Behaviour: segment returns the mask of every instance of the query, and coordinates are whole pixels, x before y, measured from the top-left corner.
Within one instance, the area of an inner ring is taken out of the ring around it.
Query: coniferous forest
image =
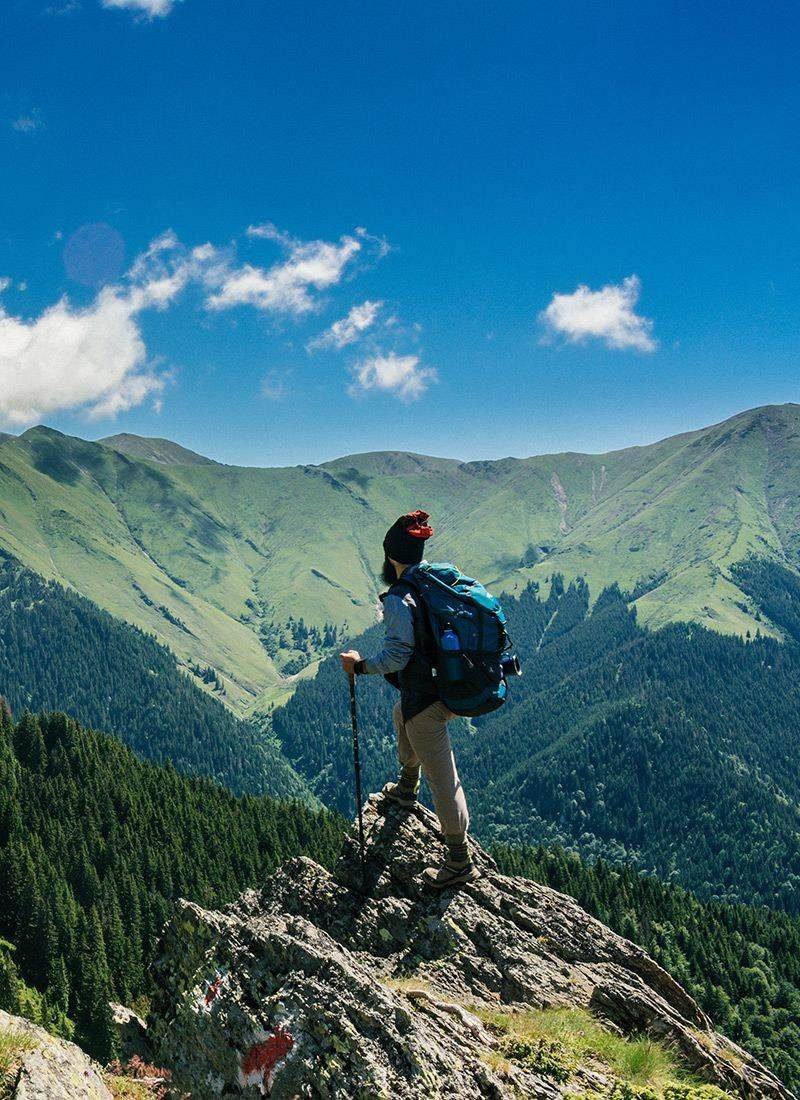
[[[159,767],[139,761],[125,745],[109,735],[85,730],[65,714],[23,715],[15,724],[4,704],[0,712],[0,1008],[29,1015],[63,1034],[70,1034],[103,1061],[114,1055],[109,999],[130,1004],[148,993],[148,969],[161,930],[178,895],[212,906],[231,899],[246,886],[255,884],[289,856],[306,853],[326,865],[333,861],[341,840],[343,821],[327,812],[315,812],[297,803],[280,803],[268,797],[236,796],[208,780],[180,776],[171,766]]]
[[[179,772],[209,776],[238,793],[269,793],[280,796],[304,796],[304,788],[275,747],[253,726],[236,718],[221,702],[206,693],[181,671],[172,652],[149,635],[111,616],[88,600],[54,582],[48,582],[9,559],[0,561],[0,686],[15,714],[24,709],[63,710],[85,725],[118,735],[140,756],[158,763],[169,760]]]

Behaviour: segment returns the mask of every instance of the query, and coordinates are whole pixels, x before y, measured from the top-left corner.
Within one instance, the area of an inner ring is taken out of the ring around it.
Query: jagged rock
[[[136,1055],[146,1060],[151,1056],[147,1036],[147,1026],[144,1020],[133,1010],[123,1005],[112,1002],[110,1006],[117,1039],[116,1047],[122,1059],[127,1059]]]
[[[423,808],[408,814],[372,795],[364,811],[368,855],[362,872],[352,831],[333,875],[304,857],[285,864],[260,890],[250,890],[222,911],[209,911],[183,900],[167,929],[154,973],[158,989],[149,1034],[156,1058],[173,1069],[175,1084],[197,1096],[232,1095],[336,1098],[553,1097],[599,1087],[597,1066],[586,1066],[564,1084],[541,1072],[491,1056],[497,1041],[469,1007],[579,1007],[589,1010],[623,1034],[645,1032],[672,1045],[690,1070],[729,1093],[750,1097],[789,1098],[792,1094],[750,1055],[717,1033],[693,999],[645,952],[589,916],[571,898],[531,881],[500,875],[491,857],[476,845],[475,856],[483,877],[464,889],[435,895],[419,881],[422,868],[442,857],[437,820]]]
[[[25,1037],[30,1045],[22,1054],[19,1069],[11,1083],[8,1094],[12,1100],[113,1100],[112,1094],[106,1086],[99,1066],[74,1044],[51,1036],[41,1028],[24,1019],[0,1011],[0,1032],[16,1033]]]

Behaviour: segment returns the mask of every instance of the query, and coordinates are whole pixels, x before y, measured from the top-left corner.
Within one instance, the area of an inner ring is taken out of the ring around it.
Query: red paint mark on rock
[[[278,1026],[266,1040],[254,1044],[243,1057],[241,1067],[241,1073],[248,1083],[268,1084],[271,1074],[278,1062],[287,1056],[294,1046],[294,1039],[290,1032]]]
[[[219,994],[223,984],[223,976],[219,975],[212,983],[210,983],[204,997],[204,1004],[209,1007]]]

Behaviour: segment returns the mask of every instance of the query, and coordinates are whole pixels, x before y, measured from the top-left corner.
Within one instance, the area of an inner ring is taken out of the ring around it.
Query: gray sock
[[[448,865],[459,868],[468,865],[471,861],[466,834],[445,835],[445,840],[448,851],[448,856],[447,861]]]
[[[419,771],[416,769],[407,769],[403,766],[398,781],[398,786],[401,792],[410,796],[416,796],[419,788]]]

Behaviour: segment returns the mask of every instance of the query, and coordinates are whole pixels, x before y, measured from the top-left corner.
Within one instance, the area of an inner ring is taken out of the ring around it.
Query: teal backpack
[[[423,562],[404,571],[402,578],[419,596],[432,642],[431,664],[440,700],[458,716],[477,716],[498,709],[505,702],[507,691],[507,676],[520,673],[517,657],[504,656],[511,643],[506,631],[506,617],[499,601],[478,582],[462,573],[452,564]]]

